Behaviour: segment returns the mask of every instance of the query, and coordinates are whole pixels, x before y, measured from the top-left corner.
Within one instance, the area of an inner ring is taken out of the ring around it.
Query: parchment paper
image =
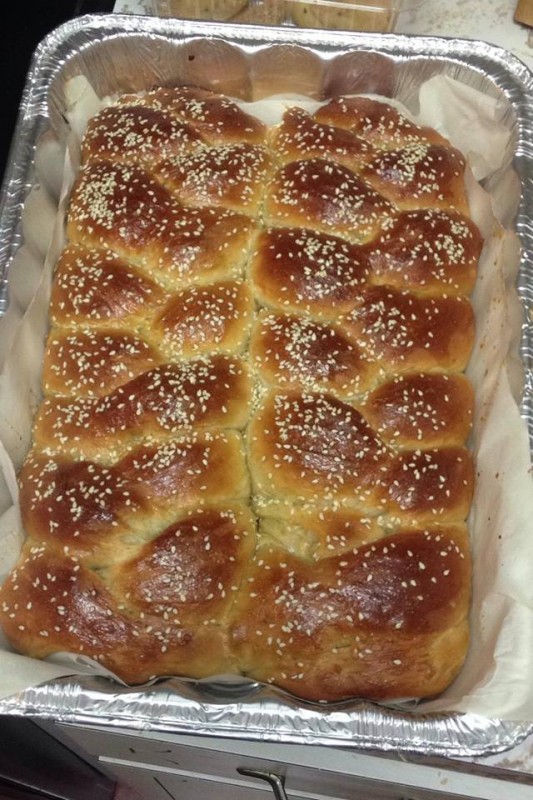
[[[474,568],[470,652],[460,676],[440,698],[414,706],[416,712],[466,712],[504,720],[528,721],[533,719],[533,559],[533,547],[530,541],[533,516],[533,484],[527,427],[519,412],[519,390],[524,381],[517,347],[524,314],[514,286],[520,259],[520,240],[509,225],[518,202],[519,185],[512,172],[507,193],[490,194],[477,183],[508,165],[510,129],[501,121],[505,112],[500,102],[449,78],[438,75],[424,83],[411,109],[404,109],[413,119],[436,128],[464,153],[469,163],[468,189],[472,215],[485,237],[477,285],[472,298],[478,331],[468,373],[476,392],[476,409],[471,444],[476,461],[476,486],[470,521]],[[51,274],[64,240],[65,205],[78,162],[79,142],[87,120],[103,104],[84,79],[74,79],[69,86],[71,132],[61,182],[56,170],[41,175],[41,183],[25,209],[26,242],[10,270],[10,308],[0,323],[0,355],[3,359],[0,386],[0,583],[17,559],[23,537],[17,503],[16,475],[30,443],[32,418],[40,397],[40,375],[46,330]],[[102,672],[99,667],[79,657],[58,656],[46,663],[14,654],[0,634],[0,698],[60,676]],[[284,106],[297,103],[312,110],[317,103],[296,96],[241,105],[271,124],[280,118]]]

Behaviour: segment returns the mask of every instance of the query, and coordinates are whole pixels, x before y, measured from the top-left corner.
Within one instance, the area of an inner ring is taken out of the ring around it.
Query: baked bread
[[[90,120],[82,150],[82,165],[69,202],[66,245],[56,267],[50,306],[50,327],[43,369],[43,398],[35,417],[33,444],[20,473],[20,509],[27,536],[19,561],[0,590],[0,620],[13,648],[39,659],[64,650],[89,656],[132,685],[163,676],[245,675],[314,702],[360,697],[384,700],[432,696],[446,688],[460,669],[468,646],[471,567],[467,526],[475,473],[467,442],[475,397],[464,372],[473,344],[474,319],[470,300],[483,240],[467,212],[463,157],[436,132],[418,127],[383,101],[335,97],[313,114],[290,107],[279,124],[269,128],[220,95],[192,86],[125,96]]]

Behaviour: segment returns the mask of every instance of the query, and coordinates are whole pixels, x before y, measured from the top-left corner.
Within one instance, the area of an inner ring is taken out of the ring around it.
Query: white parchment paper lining
[[[527,429],[519,410],[515,387],[522,385],[517,345],[523,320],[521,306],[514,287],[520,256],[518,235],[499,221],[512,218],[519,186],[503,197],[493,197],[477,183],[503,168],[502,159],[508,157],[510,130],[501,122],[504,111],[500,102],[447,77],[437,76],[422,85],[412,118],[436,128],[466,155],[471,171],[468,184],[472,215],[486,239],[473,300],[478,333],[468,372],[476,391],[476,411],[471,443],[476,460],[476,487],[470,522],[474,569],[470,649],[464,668],[456,681],[439,699],[418,704],[417,712],[466,712],[494,719],[525,721],[533,720],[533,556],[530,525],[533,518],[533,486]],[[40,184],[33,189],[24,208],[24,242],[9,271],[10,306],[0,324],[0,515],[0,583],[16,560],[24,537],[18,510],[16,474],[31,442],[32,418],[40,398],[40,376],[47,326],[49,293],[54,264],[62,246],[65,206],[77,164],[79,142],[87,120],[102,104],[84,79],[76,78],[69,84],[71,140],[64,160],[53,140],[40,142],[36,161],[42,165]],[[0,632],[0,698],[61,676],[103,672],[99,667],[81,658],[59,655],[45,662],[14,654]],[[279,119],[284,106],[297,103],[312,110],[314,101],[291,97],[242,105],[271,124]],[[54,195],[61,184],[60,197]]]

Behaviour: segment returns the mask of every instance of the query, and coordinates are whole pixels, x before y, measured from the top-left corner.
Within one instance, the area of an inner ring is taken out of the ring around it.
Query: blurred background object
[[[0,718],[0,798],[8,800],[29,800],[35,798],[47,798],[51,800],[111,800],[116,797],[116,783],[74,752],[63,745],[28,718],[4,716]]]

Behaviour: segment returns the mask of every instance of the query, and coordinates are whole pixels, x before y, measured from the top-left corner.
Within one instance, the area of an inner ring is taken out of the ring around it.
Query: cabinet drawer
[[[201,739],[197,737],[198,747],[188,747],[174,741],[169,741],[170,737],[163,735],[159,738],[148,737],[142,732],[124,732],[120,730],[112,730],[58,723],[56,727],[85,751],[96,757],[103,755],[115,759],[172,768],[185,768],[197,772],[206,772],[206,762],[210,763],[210,769],[222,775],[227,757],[225,753],[211,750],[207,751],[202,748]]]
[[[282,746],[275,748],[279,760],[268,759],[269,746],[255,743],[253,756],[245,751],[248,743],[239,743],[239,752],[235,752],[235,743],[224,740],[214,740],[220,749],[202,747],[202,739],[196,738],[194,746],[118,732],[102,732],[94,729],[64,726],[65,732],[98,759],[105,770],[111,772],[119,767],[132,770],[137,766],[140,772],[153,771],[152,780],[170,779],[172,775],[194,774],[206,782],[206,787],[212,781],[236,785],[236,781],[249,784],[250,788],[257,786],[261,797],[273,797],[272,789],[263,781],[248,778],[244,781],[237,770],[241,767],[274,773],[284,779],[286,790],[290,797],[323,798],[330,800],[357,800],[358,796],[380,800],[396,800],[407,796],[408,787],[399,780],[390,781],[380,775],[379,768],[384,763],[382,759],[372,759],[374,770],[373,775],[343,774],[331,769],[298,763],[299,747]],[[432,794],[426,794],[423,800],[432,800]],[[232,747],[232,751],[224,751],[225,746]],[[413,800],[418,800],[418,796],[413,795]],[[440,793],[433,797],[442,798]]]
[[[198,775],[163,769],[156,769],[147,765],[137,765],[106,761],[105,766],[117,780],[130,785],[141,795],[142,800],[274,800],[274,793],[272,788],[266,781],[243,778],[235,771],[233,780],[220,781],[213,777]],[[309,786],[310,792],[298,791],[287,782],[285,789],[288,800],[343,800],[348,797],[352,800],[433,800],[432,796],[424,794],[406,795],[397,787],[372,785],[368,782],[362,783],[356,780],[350,780],[350,793],[338,795],[334,788],[332,793],[323,794],[323,786]]]
[[[234,784],[208,780],[185,774],[174,774],[145,767],[126,765],[118,764],[106,765],[109,772],[121,783],[132,787],[140,796],[139,800],[273,800],[272,791],[266,784],[264,788],[246,785],[242,786]]]
[[[441,766],[410,762],[385,755],[372,755],[317,746],[254,742],[203,736],[186,736],[151,732],[114,730],[56,722],[57,733],[76,746],[95,757],[103,770],[114,774],[117,769],[137,770],[136,786],[141,777],[154,781],[205,781],[209,791],[213,784],[243,786],[238,768],[261,770],[283,777],[288,798],[340,800],[455,800],[500,800],[509,796],[516,800],[533,800],[532,776],[519,776],[468,764],[448,761]],[[248,783],[247,792],[259,791],[258,797],[273,798],[272,789],[261,780]],[[146,800],[156,800],[153,795]]]

